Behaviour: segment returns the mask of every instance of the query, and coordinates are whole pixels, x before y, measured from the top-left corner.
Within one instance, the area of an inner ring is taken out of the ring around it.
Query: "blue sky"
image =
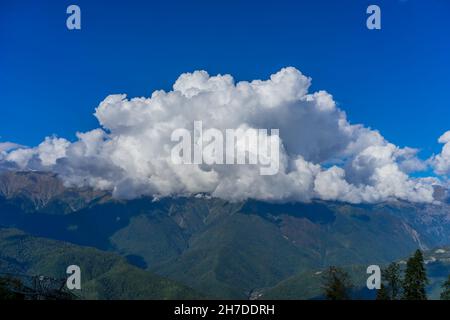
[[[424,157],[441,151],[436,139],[450,128],[450,35],[449,2],[445,0],[373,1],[354,0],[328,1],[266,1],[207,0],[160,1],[31,1],[1,1],[0,8],[0,141],[10,141],[35,146],[51,133],[74,140],[76,131],[85,131],[99,126],[93,115],[94,109],[109,93],[126,93],[130,96],[148,96],[156,89],[169,89],[180,73],[204,69],[211,74],[230,73],[238,80],[264,79],[284,66],[294,66],[313,79],[313,90],[325,89],[332,94],[353,123],[361,123],[378,130],[390,141],[398,145],[422,148]],[[382,30],[370,31],[365,27],[366,9],[369,4],[378,4],[382,11]],[[71,4],[80,5],[82,13],[82,31],[66,30],[66,7]]]

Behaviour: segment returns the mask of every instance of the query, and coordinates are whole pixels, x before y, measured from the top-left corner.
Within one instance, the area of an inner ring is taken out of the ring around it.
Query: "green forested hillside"
[[[135,267],[128,264],[125,259],[113,253],[104,252],[93,248],[83,247],[58,241],[30,236],[16,229],[0,228],[0,272],[11,274],[43,275],[56,278],[64,278],[67,266],[74,264],[80,266],[82,274],[82,290],[74,292],[81,298],[92,299],[184,299],[201,297],[191,289],[175,282]]]
[[[331,265],[341,266],[379,264],[387,263],[406,256],[418,248],[431,248],[450,244],[450,205],[445,203],[431,204],[419,204],[397,201],[373,205],[367,204],[357,205],[326,201],[313,201],[309,203],[271,203],[251,200],[233,203],[203,195],[155,199],[147,197],[131,200],[117,200],[104,193],[66,188],[52,174],[33,172],[11,172],[4,176],[0,175],[0,225],[17,228],[44,241],[60,240],[65,243],[56,247],[57,261],[37,248],[27,272],[65,271],[54,267],[63,257],[70,256],[60,265],[65,265],[74,256],[91,261],[92,251],[83,251],[88,247],[100,249],[104,253],[97,259],[104,260],[99,265],[104,267],[100,273],[89,276],[91,266],[86,265],[87,273],[92,282],[86,284],[86,295],[108,297],[107,292],[114,292],[108,279],[116,277],[115,284],[127,277],[120,267],[124,264],[138,275],[149,276],[143,269],[179,282],[209,297],[245,299],[257,295],[260,289],[273,287],[297,275],[323,269]],[[129,279],[121,285],[123,295],[142,295],[127,291]],[[130,291],[140,292],[139,281]],[[14,263],[15,267],[21,269],[27,264]],[[4,246],[8,239],[0,239],[0,246]],[[76,255],[73,250],[83,250]]]
[[[293,300],[300,299],[323,299],[323,291],[322,289],[324,269],[318,269],[299,273],[282,281],[273,287],[257,290],[255,297],[261,299],[289,299]],[[444,247],[425,251],[424,254],[426,270],[429,281],[427,288],[428,299],[438,299],[442,290],[442,285],[447,279],[450,274],[450,247]],[[375,299],[376,292],[366,289],[366,282],[368,275],[366,272],[368,265],[355,265],[351,266],[344,266],[343,268],[350,276],[355,287],[353,294],[353,299]],[[407,257],[397,261],[400,265],[401,269],[405,268]],[[387,263],[379,266],[386,267]]]

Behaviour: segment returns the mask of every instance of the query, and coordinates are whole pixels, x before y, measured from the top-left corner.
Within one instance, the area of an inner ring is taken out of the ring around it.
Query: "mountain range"
[[[273,298],[315,298],[318,291],[304,289],[310,286],[317,288],[318,281],[303,282],[314,278],[315,273],[331,265],[346,266],[353,270],[363,270],[369,264],[385,264],[405,257],[418,248],[425,250],[450,245],[450,204],[448,191],[443,188],[435,188],[435,198],[440,201],[433,204],[413,203],[395,200],[376,204],[353,204],[325,201],[313,201],[309,203],[271,203],[253,200],[231,202],[201,194],[190,197],[175,197],[156,199],[146,197],[130,200],[114,199],[109,192],[84,188],[66,187],[56,174],[30,171],[22,172],[6,171],[0,174],[0,246],[0,272],[15,271],[30,274],[42,273],[63,276],[64,265],[79,263],[83,274],[83,297],[105,299],[188,298],[251,299],[260,297]]]

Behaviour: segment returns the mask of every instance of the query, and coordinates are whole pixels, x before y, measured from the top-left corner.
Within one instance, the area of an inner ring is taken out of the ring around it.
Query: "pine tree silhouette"
[[[325,297],[329,300],[347,300],[351,299],[351,291],[353,287],[348,273],[343,270],[339,268],[334,266],[330,266],[328,270],[325,272],[323,280],[324,282],[323,288]]]
[[[405,277],[403,283],[403,300],[426,300],[427,298],[425,289],[428,281],[424,264],[423,253],[418,249],[413,256],[408,260],[405,273]]]
[[[450,300],[450,275],[449,275],[447,280],[442,286],[443,290],[440,295],[440,299],[443,300]]]
[[[377,292],[376,300],[391,300],[391,299],[385,285],[383,284],[381,284],[380,288]]]
[[[386,282],[386,287],[385,289],[388,296],[390,300],[396,300],[400,299],[400,296],[402,288],[402,280],[400,272],[400,266],[397,262],[393,262],[383,271],[383,275],[384,279]]]

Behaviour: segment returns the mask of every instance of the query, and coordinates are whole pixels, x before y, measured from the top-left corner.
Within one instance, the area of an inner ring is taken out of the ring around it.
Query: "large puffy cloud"
[[[6,160],[7,157],[10,151],[15,149],[24,148],[24,146],[11,142],[0,142],[0,170],[9,169],[14,168],[15,167],[14,163],[7,161]]]
[[[8,151],[9,151],[18,147],[20,146],[14,143],[8,142],[0,142],[0,161],[4,159],[7,155]]]
[[[52,166],[56,164],[56,160],[65,156],[66,150],[70,144],[68,141],[62,138],[48,137],[40,144],[35,148],[23,148],[19,146],[14,147],[16,150],[5,155],[5,159],[14,163],[21,168],[31,167],[32,168],[40,168],[44,169]]]
[[[450,174],[450,131],[448,131],[440,137],[438,141],[440,143],[444,144],[443,148],[441,153],[434,157],[432,161],[435,171],[437,174],[446,175]]]
[[[8,152],[3,158],[19,167],[56,171],[68,185],[88,185],[96,188],[112,190],[115,196],[129,198],[145,195],[160,196],[206,193],[230,200],[239,200],[250,198],[274,201],[307,201],[316,198],[357,203],[402,199],[410,201],[433,201],[433,188],[431,180],[411,178],[407,173],[424,169],[424,163],[417,158],[417,149],[400,148],[386,141],[380,133],[363,126],[350,124],[344,112],[338,108],[332,96],[325,91],[309,92],[311,80],[295,68],[284,68],[266,80],[244,81],[236,83],[230,75],[209,76],[205,70],[182,74],[175,83],[172,91],[156,91],[148,98],[127,99],[123,94],[107,96],[94,112],[102,128],[77,134],[77,141],[71,143],[62,138],[50,137],[35,148],[24,148]],[[279,128],[280,156],[279,173],[268,176],[261,175],[259,165],[175,164],[170,157],[174,143],[171,139],[172,131],[181,128],[192,130],[194,121],[202,121],[204,129],[213,128],[220,130],[244,128],[265,129]]]

